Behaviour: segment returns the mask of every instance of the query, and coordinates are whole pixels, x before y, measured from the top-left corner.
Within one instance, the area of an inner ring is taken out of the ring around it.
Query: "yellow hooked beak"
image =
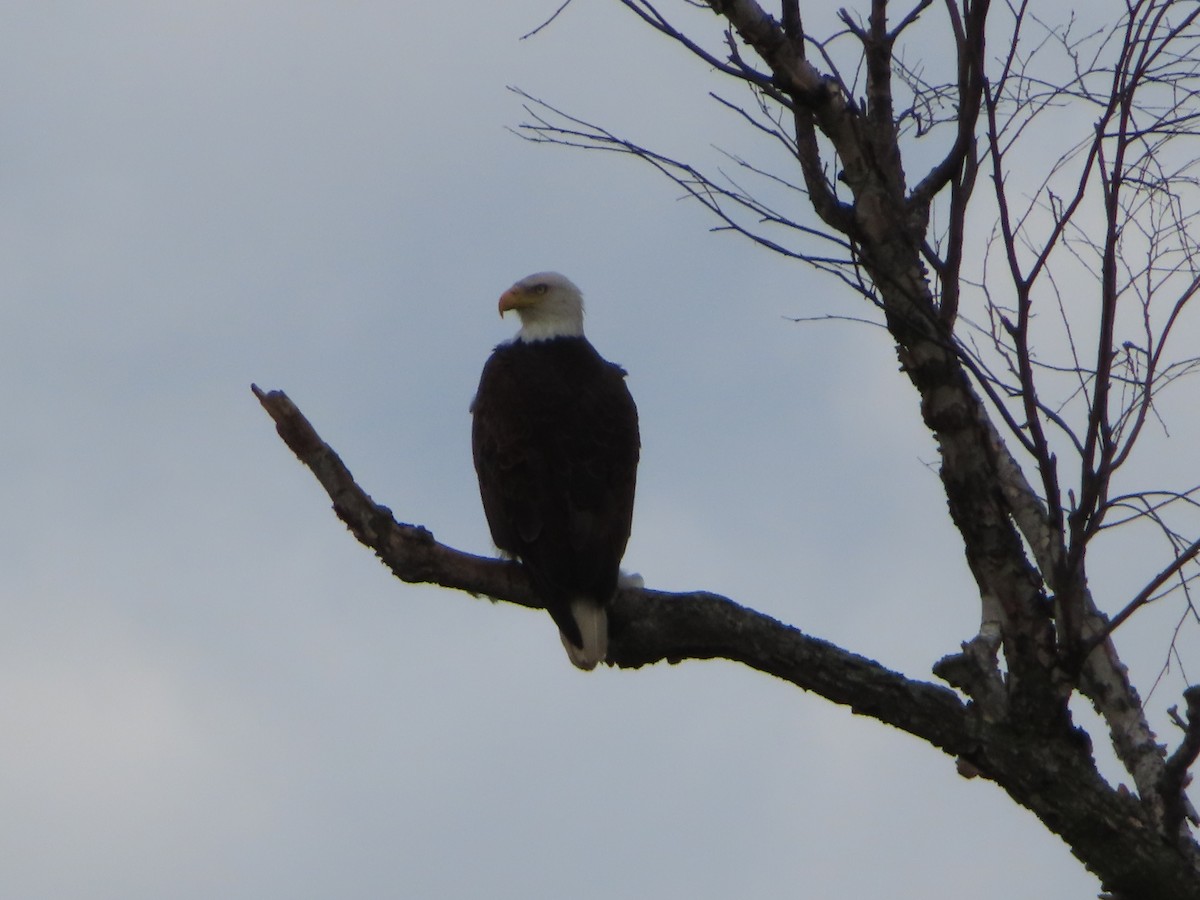
[[[499,313],[502,318],[506,311],[518,310],[532,304],[533,299],[528,292],[514,286],[506,291],[500,296],[498,306]]]

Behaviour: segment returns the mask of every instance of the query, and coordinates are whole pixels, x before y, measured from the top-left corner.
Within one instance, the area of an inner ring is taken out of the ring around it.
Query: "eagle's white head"
[[[499,302],[500,316],[513,309],[519,315],[522,326],[515,340],[528,342],[561,337],[579,337],[583,335],[583,299],[580,290],[567,277],[555,272],[540,272],[521,279],[501,295]]]

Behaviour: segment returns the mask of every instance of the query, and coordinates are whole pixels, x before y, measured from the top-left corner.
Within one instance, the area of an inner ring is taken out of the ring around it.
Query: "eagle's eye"
[[[548,285],[544,283],[537,283],[532,289],[533,294],[541,295],[545,294],[548,290]]]

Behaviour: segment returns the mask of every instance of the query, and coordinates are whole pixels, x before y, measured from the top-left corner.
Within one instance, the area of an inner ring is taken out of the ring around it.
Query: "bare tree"
[[[1200,898],[1200,850],[1189,825],[1198,821],[1185,792],[1200,745],[1200,686],[1187,687],[1175,746],[1160,745],[1117,651],[1118,629],[1148,604],[1178,603],[1180,625],[1200,620],[1190,594],[1200,547],[1200,486],[1128,484],[1127,465],[1148,432],[1166,427],[1158,413],[1161,395],[1200,365],[1172,341],[1200,284],[1200,248],[1192,234],[1200,199],[1193,129],[1200,111],[1200,5],[1180,0],[1126,0],[1120,20],[1089,25],[1051,5],[1043,16],[1027,1],[993,11],[988,0],[925,0],[890,14],[886,0],[872,0],[863,17],[844,10],[833,35],[809,34],[798,0],[783,0],[776,18],[753,0],[683,1],[717,15],[688,34],[648,1],[620,0],[629,10],[747,91],[737,100],[715,97],[745,128],[781,151],[778,170],[729,152],[727,167],[713,174],[630,141],[521,92],[529,118],[518,130],[532,140],[628,153],[656,167],[737,233],[839,278],[883,318],[940,452],[942,485],[980,596],[980,632],[932,668],[949,687],[912,679],[716,595],[623,589],[611,613],[610,663],[631,668],[666,659],[727,657],[915,735],[958,760],[960,773],[992,780],[1063,839],[1114,898]],[[455,551],[372,501],[284,394],[254,389],[291,448],[317,475],[355,535],[406,581],[429,582],[536,607],[520,566]],[[1100,610],[1089,587],[1088,552],[1105,534],[1148,524],[1163,536],[1164,558],[1148,566],[1143,587],[1116,609]],[[1074,724],[1069,702],[1083,696],[1103,719],[1130,786],[1108,784],[1097,767],[1092,737]]]

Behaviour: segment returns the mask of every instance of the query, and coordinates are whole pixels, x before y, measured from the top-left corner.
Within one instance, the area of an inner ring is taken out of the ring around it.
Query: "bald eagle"
[[[578,288],[560,273],[547,272],[526,276],[502,294],[499,301],[500,316],[515,310],[522,324],[515,338],[496,347],[484,367],[472,408],[472,449],[484,510],[496,547],[521,561],[537,594],[558,627],[571,662],[588,671],[607,657],[607,607],[617,588],[620,564],[630,534],[640,442],[636,407],[625,382],[626,370],[602,358],[583,334],[583,298]]]

